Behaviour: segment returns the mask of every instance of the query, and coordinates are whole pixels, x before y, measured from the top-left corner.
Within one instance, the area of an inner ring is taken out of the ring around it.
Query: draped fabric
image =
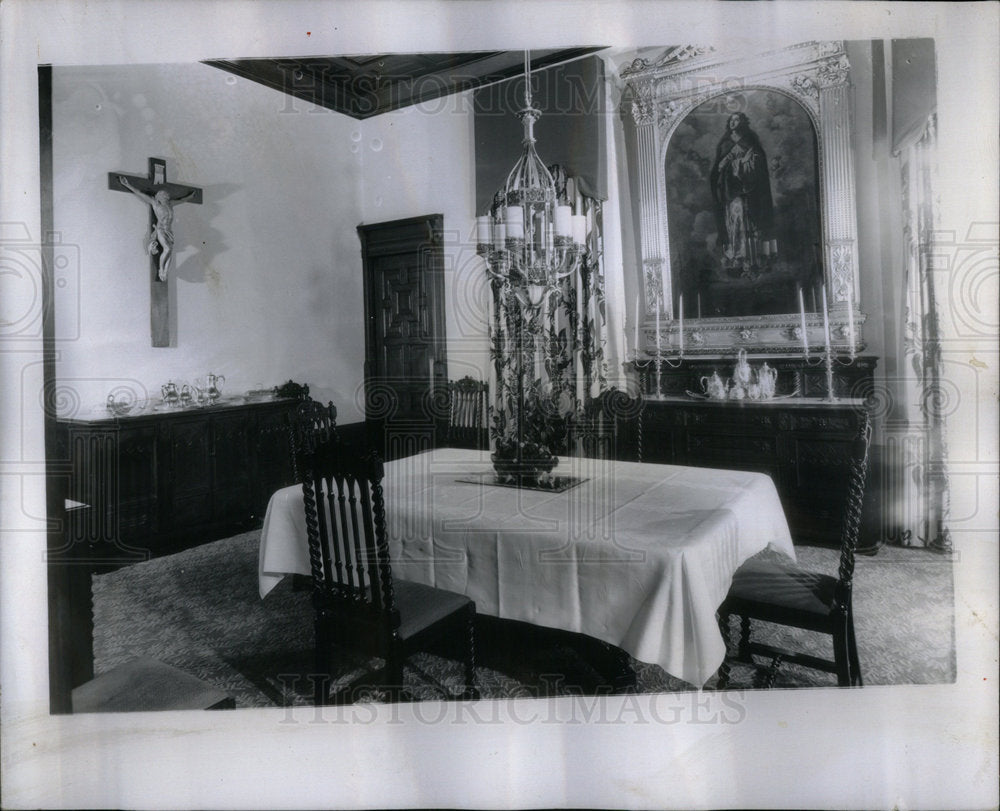
[[[897,405],[897,418],[885,427],[889,466],[897,480],[890,489],[895,495],[890,506],[888,540],[905,545],[951,548],[947,526],[949,495],[946,474],[947,447],[943,412],[948,397],[941,389],[942,368],[940,327],[933,264],[934,234],[937,229],[938,213],[933,191],[936,178],[936,115],[932,113],[925,120],[923,128],[910,143],[899,150],[903,208],[904,266],[903,270],[904,306],[903,329],[896,352],[902,360]]]
[[[493,413],[490,429],[491,447],[504,438],[546,445],[551,453],[566,453],[567,427],[574,416],[580,414],[587,400],[607,388],[607,322],[603,262],[602,201],[584,195],[577,178],[568,178],[556,167],[549,167],[556,179],[558,202],[573,206],[574,212],[587,217],[586,250],[576,271],[560,281],[536,303],[508,279],[491,279],[491,342]]]

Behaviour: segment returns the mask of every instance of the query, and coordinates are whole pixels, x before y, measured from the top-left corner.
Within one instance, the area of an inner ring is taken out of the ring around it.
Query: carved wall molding
[[[620,72],[623,85],[622,114],[632,119],[634,144],[629,170],[639,201],[640,287],[646,294],[641,329],[647,340],[658,309],[665,326],[672,326],[675,318],[664,163],[670,140],[686,115],[710,99],[741,90],[777,91],[791,97],[808,115],[816,131],[825,283],[828,291],[832,336],[847,342],[848,306],[852,307],[856,351],[863,348],[862,326],[865,319],[858,306],[858,260],[855,186],[849,102],[850,67],[843,41],[811,42],[758,53],[725,51],[697,45],[667,47],[658,56],[638,58]],[[702,339],[689,349],[706,354],[728,354],[743,346],[765,352],[787,350],[803,340],[798,313],[751,317],[690,319],[690,330]],[[823,345],[822,314],[807,313],[806,336],[812,348]],[[671,341],[679,341],[679,331],[671,328],[662,333]],[[647,345],[636,347],[640,353],[651,348]],[[677,349],[672,342],[663,349]]]
[[[652,88],[647,84],[637,86],[631,100],[630,112],[636,124],[640,126],[647,125],[653,123],[655,113],[655,109]]]
[[[622,71],[621,76],[624,78],[632,74],[655,70],[690,61],[694,58],[714,53],[715,49],[711,46],[682,45],[669,47],[658,59],[649,59],[637,58],[627,67]]]

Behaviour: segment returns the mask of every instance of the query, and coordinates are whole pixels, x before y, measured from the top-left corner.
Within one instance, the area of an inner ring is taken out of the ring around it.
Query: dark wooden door
[[[365,403],[369,437],[388,459],[409,455],[434,447],[435,421],[441,416],[435,413],[433,391],[441,387],[446,379],[442,227],[443,216],[437,214],[359,227],[363,257],[367,332],[366,336]]]

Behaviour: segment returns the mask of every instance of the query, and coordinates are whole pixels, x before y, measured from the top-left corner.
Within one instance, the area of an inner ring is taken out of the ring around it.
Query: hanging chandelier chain
[[[524,61],[525,69],[525,108],[532,108],[531,80],[530,77],[530,50],[525,51]]]

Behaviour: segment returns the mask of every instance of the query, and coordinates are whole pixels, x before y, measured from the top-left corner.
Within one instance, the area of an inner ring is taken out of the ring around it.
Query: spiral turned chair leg
[[[478,700],[480,696],[476,683],[475,672],[475,620],[476,616],[475,609],[473,608],[468,612],[467,621],[468,644],[465,665],[465,688],[463,692],[463,698],[466,700]]]
[[[721,612],[717,616],[718,623],[723,640],[724,648],[724,658],[718,670],[716,686],[716,690],[725,690],[728,688],[731,674],[731,667],[729,661],[730,625],[730,614]]]

